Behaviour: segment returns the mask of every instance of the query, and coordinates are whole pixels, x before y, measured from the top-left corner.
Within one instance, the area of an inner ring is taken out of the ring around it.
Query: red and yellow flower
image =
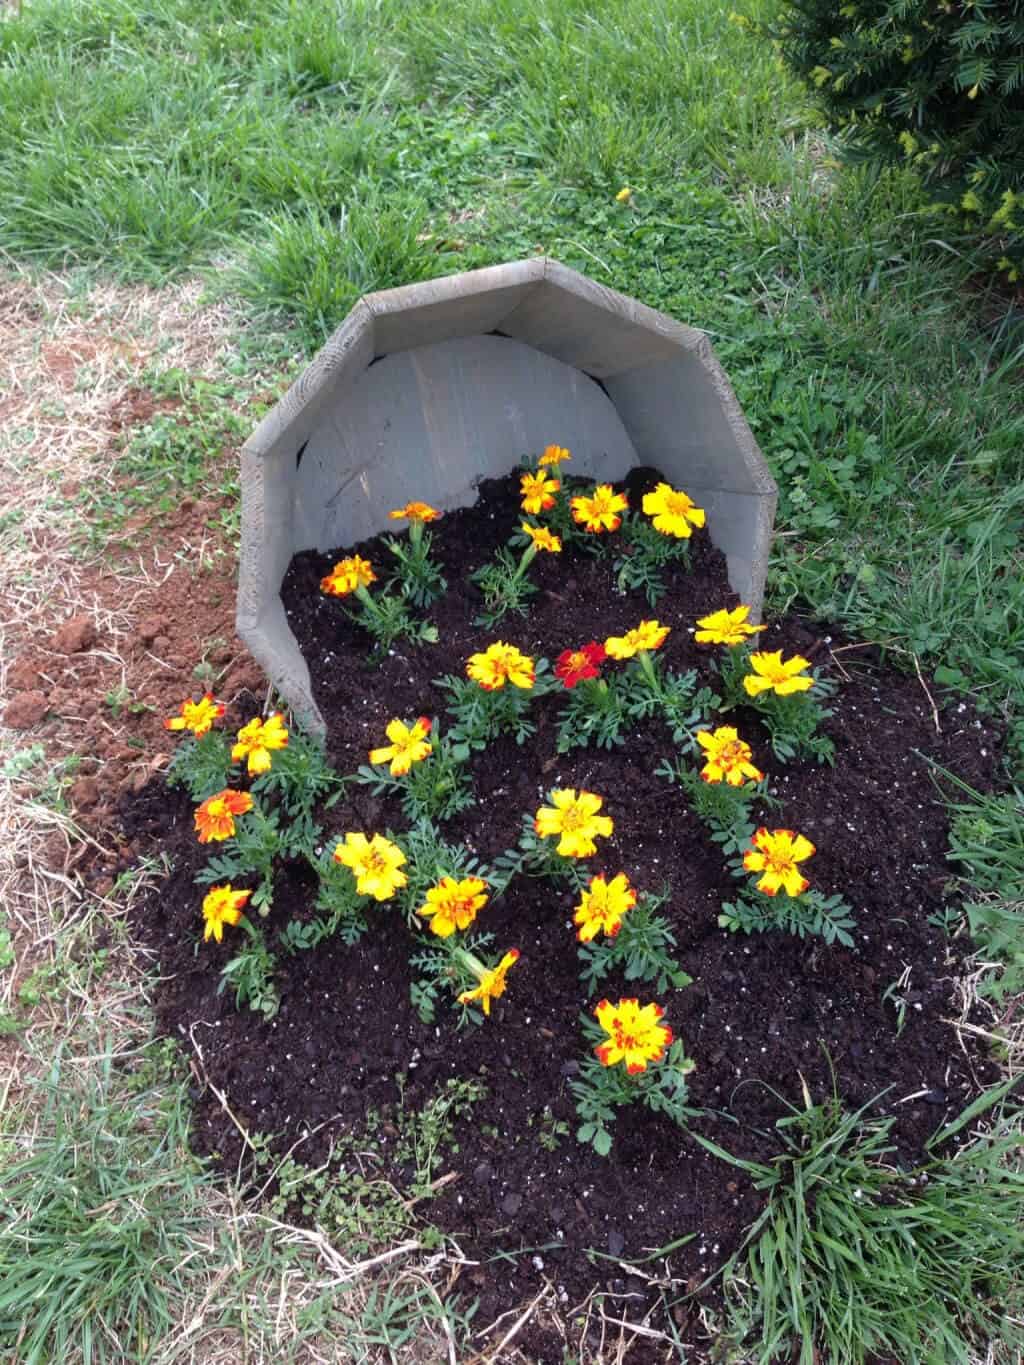
[[[700,773],[704,781],[715,784],[725,781],[729,786],[741,787],[746,779],[760,781],[765,775],[752,764],[752,752],[750,746],[739,738],[737,730],[729,726],[722,726],[711,732],[703,730],[697,732],[696,738],[704,752],[705,764]]]
[[[480,878],[470,877],[458,881],[446,875],[437,885],[427,891],[425,903],[416,911],[420,917],[429,919],[431,931],[440,937],[446,938],[473,925],[478,913],[488,902],[487,883]]]
[[[416,501],[410,501],[404,507],[392,510],[388,514],[390,520],[407,520],[420,524],[432,522],[440,518],[441,512],[424,502]]]
[[[404,776],[409,772],[413,764],[422,760],[432,753],[433,745],[426,740],[432,728],[428,717],[419,717],[412,726],[407,726],[399,719],[392,719],[386,727],[386,736],[391,743],[387,746],[374,749],[369,752],[370,764],[390,763],[391,776]]]
[[[595,1013],[598,1023],[608,1036],[608,1040],[595,1047],[595,1053],[602,1065],[608,1068],[624,1061],[628,1074],[645,1072],[650,1062],[660,1062],[673,1039],[672,1028],[660,1022],[664,1014],[663,1008],[655,1002],[640,1007],[637,998],[622,998],[615,1006],[605,998],[596,1006]]]
[[[343,559],[335,564],[330,573],[321,580],[321,589],[326,595],[347,596],[361,588],[365,588],[376,581],[376,576],[369,561],[356,555]]]
[[[194,823],[199,843],[206,843],[226,840],[236,833],[235,817],[247,813],[253,809],[253,799],[248,793],[224,789],[205,800],[198,806],[194,814]]]
[[[272,766],[271,753],[288,746],[288,732],[280,713],[274,713],[264,721],[257,717],[250,721],[238,732],[237,741],[231,751],[232,761],[247,759],[247,769],[250,775],[268,772]]]
[[[521,524],[521,529],[530,539],[534,552],[542,550],[558,554],[563,549],[561,539],[547,528],[534,526],[525,522]]]
[[[751,607],[742,604],[733,609],[721,609],[697,620],[697,629],[693,638],[699,643],[720,644],[730,646],[742,643],[749,637],[767,628],[763,625],[752,625],[747,622]]]
[[[466,666],[467,676],[488,691],[500,690],[508,682],[521,689],[527,690],[533,687],[535,679],[535,661],[513,646],[499,640],[482,652],[471,655]]]
[[[543,806],[536,811],[534,825],[536,833],[542,837],[558,837],[557,853],[562,857],[585,858],[596,852],[595,838],[608,837],[613,833],[613,822],[610,817],[598,814],[603,804],[603,798],[591,792],[573,789],[555,789],[549,794],[553,806]]]
[[[541,470],[535,473],[526,472],[522,475],[520,482],[523,510],[533,516],[554,506],[554,494],[562,487],[559,480],[550,478]]]
[[[581,680],[597,678],[599,674],[599,665],[606,659],[606,648],[595,640],[575,650],[567,650],[560,654],[555,664],[555,673],[567,689],[573,689]]]
[[[221,719],[225,712],[225,706],[215,701],[211,693],[207,693],[196,703],[190,699],[183,701],[179,715],[164,720],[165,729],[173,731],[190,730],[198,739],[209,732],[215,720]]]
[[[253,894],[251,890],[235,890],[228,884],[213,886],[204,898],[202,905],[202,913],[205,925],[204,932],[204,942],[213,937],[217,943],[222,942],[224,925],[236,926],[243,917],[242,908]]]
[[[601,484],[596,487],[590,496],[580,495],[572,498],[570,504],[572,517],[589,532],[598,533],[617,530],[621,524],[620,513],[628,508],[628,499],[625,494],[616,493],[610,484]]]
[[[572,458],[569,450],[555,445],[547,445],[538,462],[541,468],[556,466]]]
[[[468,1004],[479,1001],[485,1015],[489,1017],[491,1001],[500,997],[505,992],[507,973],[519,959],[520,954],[518,949],[513,948],[506,952],[496,967],[492,969],[487,968],[467,954],[466,958],[478,980],[478,986],[459,995],[458,999],[459,1003]]]
[[[638,626],[621,637],[610,637],[606,639],[605,646],[608,656],[614,659],[623,660],[658,649],[664,642],[672,628],[662,625],[656,620],[642,620]]]
[[[348,832],[332,854],[335,861],[351,870],[356,880],[357,893],[382,901],[392,898],[397,890],[408,882],[407,876],[399,869],[407,861],[404,853],[395,844],[376,833],[369,841],[363,833]]]
[[[811,667],[810,661],[798,655],[783,661],[781,651],[752,653],[749,661],[754,673],[744,676],[743,685],[749,696],[756,696],[769,690],[783,696],[810,690],[814,685],[814,678],[804,675],[803,671]]]
[[[773,897],[781,887],[788,895],[795,898],[808,889],[809,883],[799,871],[797,864],[811,857],[815,852],[815,846],[803,836],[787,829],[778,829],[770,832],[762,826],[753,835],[753,847],[744,853],[743,864],[746,871],[763,873],[756,889]]]
[[[655,490],[644,495],[642,502],[643,512],[652,518],[653,527],[662,534],[687,539],[692,535],[693,527],[704,527],[706,518],[704,510],[697,507],[686,493],[672,488],[668,483],[658,483]]]
[[[636,904],[637,894],[624,873],[619,873],[608,882],[603,874],[592,878],[588,889],[582,893],[581,900],[574,913],[574,923],[579,926],[578,939],[586,943],[601,933],[613,938],[620,929],[624,915]]]

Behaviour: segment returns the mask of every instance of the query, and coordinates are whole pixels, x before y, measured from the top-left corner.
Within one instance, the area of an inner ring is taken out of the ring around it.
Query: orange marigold
[[[203,801],[197,808],[194,815],[194,823],[199,843],[222,841],[235,835],[235,817],[253,810],[253,799],[248,793],[224,789]]]

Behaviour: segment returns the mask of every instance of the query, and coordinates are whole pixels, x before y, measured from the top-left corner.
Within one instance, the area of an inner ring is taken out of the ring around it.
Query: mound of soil
[[[766,648],[801,653],[826,666],[840,687],[827,729],[836,746],[835,767],[777,762],[754,710],[731,715],[783,805],[763,821],[804,832],[819,850],[806,868],[815,888],[845,895],[856,915],[855,949],[776,934],[735,937],[717,927],[717,913],[738,887],[680,790],[653,775],[672,743],[660,720],[639,727],[621,748],[555,753],[560,694],[536,702],[537,736],[524,748],[503,740],[470,759],[477,804],[447,824],[444,834],[488,861],[516,842],[521,821],[557,785],[602,793],[616,827],[587,869],[627,873],[641,889],[673,888],[666,908],[692,986],[658,997],[697,1067],[690,1080],[699,1131],[742,1158],[768,1159],[780,1149],[771,1127],[806,1086],[817,1100],[837,1091],[845,1104],[894,1115],[899,1160],[915,1163],[927,1138],[996,1076],[993,1067],[953,1025],[959,950],[931,920],[943,903],[947,824],[924,754],[984,789],[996,767],[998,739],[960,702],[938,714],[921,683],[886,666],[874,652],[787,615],[761,637]],[[476,1077],[487,1089],[437,1175],[453,1175],[419,1211],[456,1239],[467,1262],[460,1282],[486,1322],[551,1283],[566,1313],[598,1289],[625,1296],[613,1313],[639,1322],[647,1307],[646,1275],[695,1289],[734,1251],[762,1204],[747,1178],[644,1109],[620,1111],[610,1158],[577,1144],[568,1082],[582,1053],[579,1013],[594,1008],[579,979],[570,890],[520,878],[480,916],[499,948],[521,949],[508,989],[484,1027],[457,1030],[445,1006],[429,1027],[410,1005],[409,933],[400,914],[374,907],[369,932],[351,948],[336,940],[277,960],[282,1007],[272,1022],[237,1010],[217,982],[235,943],[196,945],[201,927],[195,873],[208,856],[194,841],[190,803],[155,783],[123,804],[128,834],[152,839],[173,856],[174,871],[140,914],[139,929],[158,956],[163,976],[156,999],[162,1029],[201,1048],[204,1070],[239,1122],[284,1154],[301,1137],[300,1160],[316,1166],[339,1135],[360,1131],[368,1109],[423,1105],[447,1077]],[[328,756],[342,774],[356,770],[392,718],[442,714],[445,698],[433,682],[498,637],[551,661],[566,648],[625,631],[652,614],[673,629],[659,656],[673,671],[694,668],[713,687],[715,651],[693,643],[695,618],[734,603],[721,557],[704,533],[653,613],[640,594],[616,594],[609,562],[571,553],[537,556],[530,573],[540,589],[529,617],[507,616],[496,631],[473,626],[480,598],[466,577],[504,543],[519,518],[518,480],[484,483],[477,506],[446,515],[433,534],[451,588],[430,615],[440,630],[437,646],[397,644],[382,663],[368,664],[367,637],[318,586],[342,551],[296,556],[282,591],[328,727]],[[406,827],[399,805],[355,785],[322,817],[327,841],[349,830],[396,832]],[[195,1099],[195,1145],[233,1170],[244,1155],[238,1130],[210,1087]],[[278,877],[268,937],[309,911],[315,879],[304,866],[290,865]],[[560,1348],[531,1326],[516,1343],[538,1360],[561,1360]],[[391,1154],[379,1138],[375,1169],[400,1185],[409,1173]],[[638,1273],[628,1264],[688,1235],[692,1239]],[[655,476],[635,470],[627,489],[634,507]],[[655,996],[610,977],[602,994]],[[680,1310],[676,1326],[684,1338],[696,1331],[694,1311]],[[390,559],[382,545],[354,547],[380,567]]]

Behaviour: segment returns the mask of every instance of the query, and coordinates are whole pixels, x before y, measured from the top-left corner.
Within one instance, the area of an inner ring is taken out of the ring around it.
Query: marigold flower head
[[[555,664],[555,674],[564,684],[566,688],[571,690],[581,680],[599,677],[599,665],[606,659],[606,648],[600,643],[593,641],[575,650],[567,650],[560,654]]]
[[[533,515],[549,509],[554,505],[554,494],[562,487],[559,480],[549,478],[542,469],[535,473],[523,473],[520,481],[523,510]]]
[[[672,627],[662,625],[656,620],[642,620],[638,626],[621,637],[609,637],[605,642],[606,653],[614,659],[623,660],[657,649],[662,645],[670,632]]]
[[[704,527],[706,518],[704,510],[697,507],[685,492],[673,489],[668,483],[658,483],[654,491],[644,494],[642,504],[644,513],[652,518],[653,527],[663,534],[686,539],[691,536],[693,527]]]
[[[748,605],[740,605],[731,610],[722,609],[697,620],[698,629],[693,636],[697,642],[731,646],[742,643],[749,637],[767,628],[763,625],[754,625],[746,623],[751,609]]]
[[[198,739],[209,732],[214,721],[221,718],[225,712],[225,706],[215,701],[211,693],[205,693],[198,703],[188,699],[183,702],[179,715],[164,720],[165,729],[176,731],[187,729],[193,732]]]
[[[288,747],[288,734],[282,715],[274,713],[264,721],[257,717],[250,721],[238,732],[237,741],[231,751],[232,762],[247,758],[247,769],[250,775],[268,772],[271,767],[271,752]]]
[[[429,919],[431,931],[442,938],[448,938],[458,930],[465,930],[473,924],[479,911],[486,905],[488,898],[486,881],[472,876],[458,881],[447,875],[437,885],[427,891],[425,904],[418,909],[417,914],[421,917]]]
[[[625,1062],[628,1074],[636,1074],[646,1070],[649,1062],[662,1061],[666,1048],[674,1041],[671,1027],[660,1023],[664,1013],[663,1008],[654,1002],[640,1007],[637,998],[623,998],[614,1006],[606,998],[597,1005],[595,1012],[598,1023],[608,1036],[608,1041],[598,1045],[594,1050],[602,1065],[609,1067]]]
[[[391,742],[389,746],[374,749],[369,752],[370,764],[390,763],[391,776],[403,776],[409,772],[413,764],[420,761],[432,753],[433,746],[426,739],[431,730],[431,720],[421,716],[412,726],[407,726],[399,719],[392,719],[386,727],[386,736]]]
[[[624,916],[637,902],[637,893],[631,886],[625,874],[619,873],[608,882],[603,874],[591,879],[588,889],[582,893],[581,900],[574,913],[574,923],[579,926],[578,939],[583,942],[591,941],[600,931],[609,937],[614,937],[619,931]]]
[[[392,510],[388,513],[389,519],[396,520],[404,519],[413,522],[425,523],[432,522],[440,518],[441,512],[424,502],[416,501],[410,501],[404,507]]]
[[[562,552],[562,542],[560,538],[545,527],[537,527],[524,522],[521,526],[521,530],[529,537],[534,548],[540,550],[556,553]]]
[[[787,829],[778,829],[770,832],[762,826],[753,835],[753,847],[744,853],[743,864],[746,871],[763,873],[757,884],[757,889],[773,897],[781,887],[791,897],[795,898],[807,890],[809,883],[798,870],[796,865],[815,854],[815,847],[808,839]]]
[[[548,445],[540,457],[538,463],[541,468],[556,466],[572,458],[568,449],[553,445]]]
[[[501,689],[508,682],[521,689],[527,690],[533,687],[535,679],[535,667],[534,660],[520,652],[517,648],[498,640],[483,652],[471,655],[466,666],[467,675],[485,690],[490,691]]]
[[[330,574],[321,579],[321,590],[329,595],[346,596],[376,581],[376,576],[369,561],[357,555],[343,559],[335,564]]]
[[[334,860],[350,869],[355,877],[357,893],[382,901],[390,899],[398,889],[407,883],[407,875],[398,869],[407,861],[402,849],[379,834],[374,834],[369,841],[363,833],[348,832],[332,854]]]
[[[520,954],[518,949],[513,948],[506,952],[497,966],[492,969],[484,969],[479,978],[477,987],[462,993],[458,998],[459,1003],[468,1004],[476,1001],[480,1002],[485,1016],[489,1016],[491,1000],[501,997],[506,988],[506,976],[511,967],[519,960]]]
[[[205,922],[204,941],[208,941],[212,936],[218,943],[222,942],[224,924],[236,926],[242,919],[242,908],[252,895],[251,890],[235,890],[228,884],[213,886],[204,898],[202,905],[202,914]]]
[[[630,203],[632,200],[632,189],[628,186],[624,186],[619,190],[615,196],[615,201],[619,203]]]
[[[199,843],[206,843],[224,840],[233,836],[236,830],[235,817],[253,810],[253,799],[248,793],[224,789],[205,800],[198,806],[194,814],[194,823]]]
[[[781,651],[755,652],[750,657],[750,664],[754,672],[744,677],[743,684],[748,695],[756,696],[769,689],[782,696],[809,690],[814,686],[814,677],[802,676],[804,670],[811,667],[810,661],[798,655],[783,662]]]
[[[593,793],[571,789],[555,789],[550,794],[552,806],[543,806],[537,810],[534,823],[535,832],[542,837],[558,837],[557,853],[564,857],[584,858],[596,853],[595,838],[608,837],[613,833],[613,822],[610,817],[598,814],[603,804],[603,798]]]
[[[751,763],[752,753],[749,745],[738,737],[735,727],[723,726],[712,732],[702,730],[697,732],[696,739],[705,752],[705,765],[700,774],[704,781],[714,784],[724,781],[731,786],[740,787],[747,778],[760,782],[764,774]]]
[[[570,504],[573,519],[589,532],[616,531],[622,523],[620,513],[628,508],[628,499],[625,494],[616,493],[610,484],[601,484],[596,487],[590,496],[581,495],[572,498]]]

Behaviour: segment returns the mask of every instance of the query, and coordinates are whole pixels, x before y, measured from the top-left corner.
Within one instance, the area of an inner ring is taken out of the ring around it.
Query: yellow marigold
[[[595,837],[609,837],[613,831],[613,822],[610,817],[597,814],[603,804],[603,797],[582,790],[577,794],[576,789],[555,789],[550,794],[552,806],[543,806],[536,812],[534,824],[536,833],[542,837],[558,836],[557,853],[563,857],[586,858],[596,851]]]
[[[259,774],[269,771],[271,767],[271,752],[287,747],[288,733],[281,715],[275,712],[264,721],[257,717],[250,721],[238,732],[237,741],[231,751],[232,762],[246,758],[248,774]]]
[[[600,931],[609,937],[614,937],[619,931],[624,916],[637,902],[637,893],[631,886],[625,874],[619,873],[608,882],[603,874],[593,877],[587,890],[582,893],[581,900],[574,913],[574,923],[579,926],[578,939],[584,942],[592,940]]]
[[[483,969],[482,974],[478,975],[478,986],[463,993],[458,997],[459,1003],[466,1004],[479,1001],[486,1016],[490,1015],[490,1005],[492,1000],[500,997],[506,989],[506,976],[511,967],[519,960],[520,954],[518,949],[511,949],[506,952],[497,966],[492,969]]]
[[[573,518],[589,532],[616,531],[622,523],[620,513],[628,508],[628,498],[623,494],[616,493],[610,484],[601,484],[596,487],[592,495],[588,496],[581,495],[572,498],[570,505]]]
[[[804,669],[810,668],[810,661],[800,656],[793,656],[790,660],[782,661],[781,651],[756,652],[750,656],[750,664],[754,671],[743,678],[743,685],[749,696],[756,696],[768,689],[784,696],[808,690],[814,686],[814,677],[800,676]]]
[[[248,793],[224,789],[200,803],[194,814],[194,823],[199,843],[205,843],[225,840],[235,835],[235,817],[253,810],[253,799]]]
[[[538,460],[541,468],[556,466],[572,458],[568,449],[553,445],[548,445]]]
[[[660,1062],[673,1039],[671,1027],[660,1023],[665,1011],[659,1004],[651,1003],[641,1007],[636,998],[623,998],[614,1006],[606,998],[597,1005],[595,1012],[598,1023],[608,1036],[608,1041],[600,1044],[594,1050],[602,1065],[609,1067],[625,1062],[627,1073],[636,1074],[646,1070],[649,1062]]]
[[[321,580],[321,590],[329,595],[346,596],[376,581],[376,576],[369,562],[357,555],[342,560],[335,564],[330,574]]]
[[[731,610],[721,609],[697,620],[697,628],[694,637],[697,642],[731,646],[742,643],[749,637],[767,628],[763,625],[753,625],[746,623],[751,609],[748,605],[740,605]]]
[[[672,627],[662,625],[656,620],[642,620],[638,626],[621,637],[608,637],[605,642],[606,653],[612,658],[622,660],[657,649],[662,645],[670,632]]]
[[[535,667],[534,660],[520,652],[517,648],[498,640],[483,652],[471,655],[466,666],[467,675],[485,690],[490,691],[501,689],[508,682],[521,689],[527,690],[533,687],[535,679]]]
[[[411,726],[406,726],[400,719],[393,719],[386,727],[386,736],[392,742],[387,746],[369,751],[370,764],[390,763],[391,776],[403,776],[409,772],[413,764],[420,761],[432,753],[432,746],[426,739],[431,729],[431,720],[422,716]]]
[[[487,883],[480,878],[470,877],[458,881],[447,875],[434,887],[426,892],[426,902],[417,912],[420,917],[429,918],[431,931],[442,938],[450,937],[457,930],[465,930],[473,924],[479,911],[485,906],[488,900]]]
[[[251,890],[235,891],[230,883],[212,887],[205,897],[202,904],[202,914],[205,922],[204,941],[208,941],[212,936],[218,943],[222,942],[224,924],[236,926],[242,919],[242,908],[252,895]]]
[[[632,190],[630,186],[625,186],[619,190],[615,196],[616,203],[631,203],[632,199]]]
[[[415,501],[410,501],[404,507],[392,510],[388,514],[391,520],[408,520],[414,522],[425,523],[432,522],[440,518],[441,514],[438,510],[423,502]]]
[[[815,854],[815,846],[803,836],[786,829],[770,831],[761,826],[753,835],[753,847],[744,853],[743,864],[747,871],[764,873],[757,883],[757,889],[773,897],[781,887],[791,897],[797,897],[808,889],[809,883],[798,870],[796,865]]]
[[[562,551],[562,543],[560,538],[545,527],[537,527],[524,522],[521,526],[521,530],[530,537],[534,549],[557,553]]]
[[[559,480],[549,478],[542,470],[535,473],[524,473],[521,478],[522,509],[528,513],[535,515],[554,506],[554,494],[562,487]]]
[[[396,845],[377,833],[369,841],[364,834],[350,832],[345,835],[345,841],[337,845],[333,854],[334,860],[350,869],[355,877],[357,893],[382,901],[390,899],[398,889],[407,883],[407,875],[399,870],[406,861],[406,856]]]
[[[693,526],[702,528],[705,524],[705,512],[696,506],[686,493],[672,488],[668,483],[659,483],[653,492],[645,494],[642,501],[643,512],[652,518],[653,527],[663,534],[681,538],[690,538]]]
[[[221,718],[225,711],[224,705],[215,701],[211,693],[206,693],[199,702],[194,702],[190,699],[183,701],[179,715],[165,719],[163,724],[167,730],[176,731],[187,729],[193,732],[197,737],[201,737],[210,731],[214,721]]]
[[[740,787],[747,778],[760,782],[764,774],[751,763],[752,753],[749,745],[738,737],[735,727],[723,726],[713,732],[697,731],[696,739],[705,752],[706,763],[700,774],[704,781],[714,784],[724,781],[731,786]]]

